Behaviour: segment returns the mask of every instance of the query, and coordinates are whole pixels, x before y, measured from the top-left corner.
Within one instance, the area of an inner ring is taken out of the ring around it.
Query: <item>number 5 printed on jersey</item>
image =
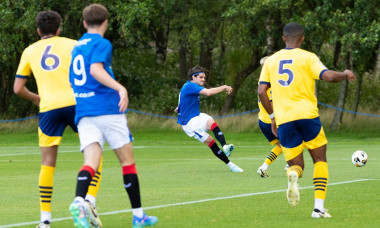
[[[76,78],[74,78],[74,84],[77,86],[82,86],[86,83],[87,77],[85,68],[84,59],[82,55],[78,55],[74,58],[73,63],[73,70],[76,76]],[[80,78],[81,76],[81,79],[77,79],[77,77]]]
[[[292,71],[284,66],[286,64],[292,64],[293,60],[280,60],[279,65],[278,74],[283,75],[281,74],[286,74],[288,75],[288,79],[287,81],[283,80],[282,79],[278,80],[279,84],[283,86],[288,86],[293,82],[294,76]]]

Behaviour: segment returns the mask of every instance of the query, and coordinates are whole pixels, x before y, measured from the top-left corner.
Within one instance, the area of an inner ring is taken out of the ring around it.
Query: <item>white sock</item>
[[[82,197],[78,196],[76,197],[75,197],[74,201],[78,201],[82,204],[84,204],[84,199]]]
[[[269,167],[269,165],[265,163],[263,163],[263,165],[261,167],[262,169],[267,170]]]
[[[89,201],[95,208],[96,206],[96,198],[94,196],[90,195],[87,194],[85,198],[85,200]]]
[[[319,211],[323,212],[325,211],[324,206],[324,200],[322,199],[315,199],[315,204],[314,209],[318,209]]]
[[[141,218],[143,217],[143,210],[140,206],[140,208],[132,208],[132,211],[133,215],[138,217]]]
[[[48,221],[50,222],[51,220],[51,212],[45,211],[41,211],[41,222]]]
[[[231,162],[227,163],[227,166],[230,168],[235,167],[233,166],[237,166],[235,164],[230,161]]]

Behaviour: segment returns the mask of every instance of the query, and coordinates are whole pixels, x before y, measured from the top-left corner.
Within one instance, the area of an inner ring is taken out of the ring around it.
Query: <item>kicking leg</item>
[[[226,155],[220,149],[213,138],[210,136],[208,136],[208,137],[203,143],[207,145],[212,151],[216,157],[217,157],[226,164],[230,168],[231,172],[241,172],[245,171],[243,170],[239,167],[230,161]]]
[[[213,131],[215,137],[220,143],[227,157],[231,155],[231,153],[234,149],[234,145],[232,144],[227,145],[226,142],[223,132],[222,132],[217,124],[213,119],[209,119],[206,124],[206,129],[209,130]]]

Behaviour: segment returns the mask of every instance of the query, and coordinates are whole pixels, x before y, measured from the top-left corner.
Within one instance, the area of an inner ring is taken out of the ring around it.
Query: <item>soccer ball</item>
[[[366,163],[368,159],[368,155],[364,151],[358,150],[359,151],[355,151],[352,156],[352,163],[357,167],[363,167]]]

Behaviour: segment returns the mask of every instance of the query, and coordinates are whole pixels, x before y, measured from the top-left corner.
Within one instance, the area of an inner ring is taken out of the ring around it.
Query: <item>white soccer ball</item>
[[[364,151],[358,150],[359,151],[355,151],[352,156],[352,163],[357,167],[362,167],[366,164],[368,159],[368,155]]]

